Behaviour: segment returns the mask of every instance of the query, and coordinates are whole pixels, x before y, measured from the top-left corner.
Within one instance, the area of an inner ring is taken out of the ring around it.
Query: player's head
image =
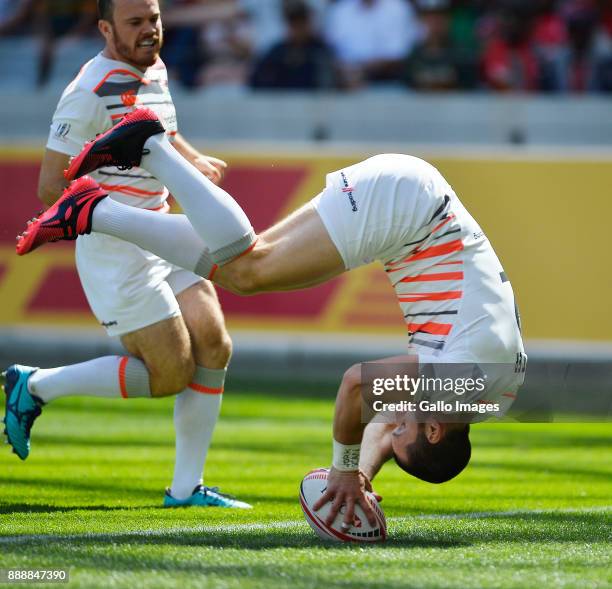
[[[422,480],[432,483],[443,483],[457,476],[468,465],[471,455],[471,445],[469,437],[469,424],[461,423],[449,423],[439,422],[433,419],[429,419],[422,423],[407,419],[398,425],[392,433],[392,446],[395,460],[399,467],[408,473]]]
[[[163,36],[159,4],[158,0],[98,0],[99,21],[98,26],[106,41],[105,51],[108,57],[116,60],[125,62],[143,70],[151,66],[157,61],[163,41]]]

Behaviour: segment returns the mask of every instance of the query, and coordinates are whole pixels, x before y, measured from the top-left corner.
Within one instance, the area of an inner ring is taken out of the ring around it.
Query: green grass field
[[[229,393],[225,396],[223,411],[208,463],[206,481],[255,504],[252,511],[201,509],[161,510],[163,489],[170,481],[173,460],[172,401],[133,401],[63,400],[48,407],[34,428],[32,454],[24,464],[6,449],[0,455],[0,567],[70,568],[70,587],[181,587],[232,588],[269,587],[314,588],[477,587],[506,588],[612,587],[611,537],[612,521],[612,429],[609,424],[483,425],[473,427],[473,460],[466,472],[451,482],[437,487],[411,479],[393,465],[386,465],[376,482],[389,522],[390,539],[383,546],[327,545],[317,539],[303,519],[297,499],[299,481],[309,469],[330,463],[332,402],[326,400]]]

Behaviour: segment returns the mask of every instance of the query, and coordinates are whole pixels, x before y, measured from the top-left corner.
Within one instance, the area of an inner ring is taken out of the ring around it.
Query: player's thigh
[[[320,284],[346,271],[344,262],[319,216],[309,203],[262,234],[257,245],[251,253],[222,268],[220,273],[215,275],[215,280],[223,284],[223,274],[238,284],[250,279],[253,284],[247,284],[246,290],[253,292],[299,289]]]
[[[152,391],[156,397],[179,392],[185,388],[191,380],[195,366],[193,358],[189,333],[182,316],[174,316],[121,336],[121,341],[128,352],[144,361],[150,374]]]
[[[215,369],[224,368],[230,360],[232,346],[231,339],[226,328],[223,314],[215,288],[209,281],[201,280],[177,293],[176,297],[180,307],[183,318],[191,338],[193,353],[197,365]]]

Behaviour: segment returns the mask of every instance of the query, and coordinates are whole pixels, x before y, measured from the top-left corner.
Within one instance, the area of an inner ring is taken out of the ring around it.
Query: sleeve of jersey
[[[79,153],[86,142],[94,138],[98,134],[105,131],[112,126],[111,121],[106,109],[99,98],[93,92],[78,87],[64,93],[54,113],[47,143],[47,148],[73,157]]]

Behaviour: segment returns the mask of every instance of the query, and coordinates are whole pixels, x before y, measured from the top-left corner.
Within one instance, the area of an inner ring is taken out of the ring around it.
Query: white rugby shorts
[[[124,240],[94,232],[89,235],[78,237],[76,245],[76,264],[83,288],[92,311],[109,336],[120,336],[182,314],[175,296],[203,279],[199,276],[172,264]]]

